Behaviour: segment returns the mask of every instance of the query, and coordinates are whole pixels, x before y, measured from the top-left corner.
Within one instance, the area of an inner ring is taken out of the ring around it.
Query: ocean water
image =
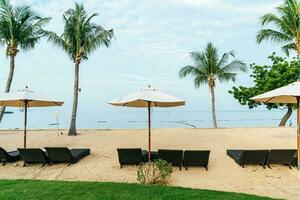
[[[92,112],[78,112],[78,117],[77,124],[78,128],[100,128],[104,129],[123,128],[145,128],[148,126],[147,121],[147,109],[131,109],[127,108],[127,109]],[[151,120],[153,128],[208,128],[212,127],[211,112],[209,111],[195,111],[166,109],[155,109],[151,111]],[[231,110],[225,111],[217,111],[218,127],[277,127],[285,111],[279,110],[275,110],[271,111],[267,110]],[[69,128],[70,118],[69,113],[65,112],[57,114],[59,112],[54,108],[40,109],[40,108],[29,109],[28,116],[28,128]],[[0,125],[0,129],[22,129],[24,122],[24,112],[17,109],[8,109],[14,113],[12,114],[5,114],[3,121]],[[295,112],[288,122],[287,126],[295,125]]]

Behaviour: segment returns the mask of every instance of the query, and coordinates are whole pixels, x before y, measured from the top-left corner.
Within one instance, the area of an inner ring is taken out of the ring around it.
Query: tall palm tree
[[[66,11],[63,15],[64,28],[64,32],[59,36],[53,32],[46,32],[49,41],[53,42],[57,46],[64,50],[70,57],[74,64],[74,68],[75,72],[74,76],[73,101],[72,113],[70,127],[67,135],[77,135],[76,126],[77,107],[78,103],[79,77],[79,66],[82,60],[87,59],[89,54],[90,54],[100,46],[104,45],[108,47],[112,38],[114,34],[112,29],[106,30],[99,25],[91,22],[91,21],[97,14],[95,13],[90,16],[89,17],[82,4],[75,3],[75,9],[70,9]]]
[[[20,50],[26,51],[34,48],[39,41],[39,40],[43,35],[42,27],[50,21],[50,18],[43,18],[39,16],[31,10],[30,6],[25,5],[13,7],[9,0],[0,0],[0,45],[6,45],[6,53],[10,60],[9,72],[6,84],[5,91],[6,93],[10,92],[12,82],[14,73],[15,65],[15,58]],[[5,111],[5,107],[1,107],[0,112],[0,122],[2,119]]]
[[[264,40],[268,40],[276,42],[283,43],[282,49],[288,56],[290,51],[291,50],[295,50],[300,57],[300,3],[296,0],[285,0],[283,4],[276,8],[278,15],[272,13],[268,13],[261,17],[262,26],[266,25],[271,24],[274,29],[270,28],[265,28],[259,31],[257,35],[257,41],[259,44]]]
[[[247,69],[246,64],[239,60],[233,59],[230,63],[228,58],[232,57],[234,58],[234,54],[233,50],[228,53],[224,53],[220,60],[218,56],[218,51],[216,47],[214,47],[212,43],[208,43],[206,49],[201,52],[191,52],[190,54],[195,66],[190,65],[183,67],[179,72],[179,77],[183,78],[189,75],[194,76],[194,84],[197,89],[204,84],[208,84],[210,90],[211,96],[212,115],[213,127],[216,128],[217,124],[215,106],[215,94],[214,90],[215,88],[217,78],[221,83],[226,81],[235,81],[238,71],[246,72]]]

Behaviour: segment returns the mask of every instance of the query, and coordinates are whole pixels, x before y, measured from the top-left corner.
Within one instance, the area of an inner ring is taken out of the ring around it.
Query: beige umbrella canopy
[[[151,107],[172,107],[185,105],[185,101],[177,98],[173,96],[162,92],[150,86],[148,86],[148,87],[137,92],[128,95],[111,102],[109,104],[116,106],[137,107],[141,108],[144,107],[148,108],[148,159],[150,162],[151,142],[151,113],[150,111]]]
[[[11,107],[20,107],[24,108],[24,148],[26,148],[26,141],[27,121],[27,108],[30,107],[47,107],[56,106],[60,106],[65,102],[54,100],[43,95],[37,93],[28,89],[27,85],[26,88],[22,90],[19,90],[13,93],[5,93],[1,95],[0,96],[0,106]]]
[[[257,96],[251,98],[251,99],[259,102],[270,103],[279,103],[296,104],[297,106],[297,145],[298,165],[298,169],[300,169],[300,82],[298,81],[282,87],[276,89]]]

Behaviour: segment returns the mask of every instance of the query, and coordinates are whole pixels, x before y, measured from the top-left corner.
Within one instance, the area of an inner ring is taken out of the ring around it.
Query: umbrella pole
[[[300,97],[297,97],[297,167],[299,171],[300,169]]]
[[[150,102],[148,102],[148,162],[150,162],[151,156],[151,111]]]
[[[27,125],[27,113],[28,101],[26,100],[23,102],[25,103],[24,114],[24,148],[26,148],[26,139]]]

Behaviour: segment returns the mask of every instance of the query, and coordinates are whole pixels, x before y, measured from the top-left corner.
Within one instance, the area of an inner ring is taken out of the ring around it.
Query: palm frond
[[[189,75],[197,76],[198,74],[198,69],[194,66],[193,66],[187,65],[189,66],[182,67],[179,72],[179,77],[182,78],[183,78]]]
[[[207,58],[206,57],[205,52],[201,52],[195,51],[194,52],[190,52],[190,55],[193,60],[195,65],[200,66],[207,66],[208,64]]]
[[[236,72],[240,71],[243,72],[247,72],[247,65],[243,62],[239,60],[233,60],[233,61],[226,65],[222,68],[221,69],[222,71],[227,73],[228,72]]]
[[[224,82],[232,81],[235,82],[237,74],[238,73],[234,73],[228,72],[226,73],[218,74],[218,76],[217,76],[219,80],[221,83]]]
[[[257,42],[260,43],[264,40],[268,40],[276,42],[287,42],[292,41],[292,38],[289,36],[281,32],[270,29],[263,29],[259,31],[257,35]]]
[[[290,43],[288,44],[287,44],[281,47],[282,51],[288,56],[289,56],[289,52],[292,50],[296,50],[296,46],[295,43]]]
[[[222,57],[218,63],[218,68],[222,68],[228,61],[228,59],[231,57],[229,56],[234,57],[235,57],[235,54],[233,50],[227,53],[224,53]]]
[[[195,88],[199,88],[201,85],[206,84],[208,83],[208,79],[207,76],[203,76],[199,75],[198,76],[194,78],[194,84]]]

